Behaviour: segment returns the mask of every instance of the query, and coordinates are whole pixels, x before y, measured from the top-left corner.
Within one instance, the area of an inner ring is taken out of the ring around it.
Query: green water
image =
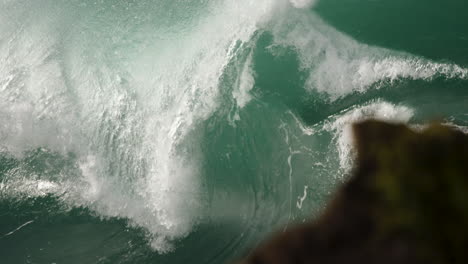
[[[319,214],[337,186],[343,182],[352,167],[353,152],[350,126],[353,122],[370,118],[406,123],[417,128],[434,119],[468,132],[468,5],[465,1],[405,0],[383,1],[345,0],[302,1],[272,0],[183,0],[128,1],[2,0],[0,11],[0,263],[229,263],[241,258],[272,232],[279,232]]]

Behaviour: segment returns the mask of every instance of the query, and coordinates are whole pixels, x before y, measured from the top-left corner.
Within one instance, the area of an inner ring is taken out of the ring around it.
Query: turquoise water
[[[246,254],[271,232],[284,230],[319,214],[336,187],[345,180],[351,168],[354,153],[349,124],[369,118],[408,123],[417,129],[434,119],[468,132],[468,5],[463,1],[396,0],[392,1],[334,0],[311,1],[297,0],[160,0],[150,1],[98,0],[0,0],[0,263],[230,263]]]

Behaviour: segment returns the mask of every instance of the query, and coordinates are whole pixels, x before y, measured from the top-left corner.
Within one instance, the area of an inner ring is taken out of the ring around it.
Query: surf
[[[447,86],[462,94],[461,88],[468,78],[468,68],[446,61],[436,61],[409,53],[361,43],[328,24],[314,10],[321,2],[292,0],[228,1],[36,1],[1,1],[0,22],[0,162],[0,199],[10,205],[40,200],[64,216],[75,210],[105,222],[122,221],[133,233],[143,232],[141,247],[159,256],[176,256],[188,248],[203,246],[207,252],[214,240],[219,241],[219,255],[238,255],[274,229],[286,228],[322,210],[331,190],[344,179],[352,166],[353,151],[349,126],[352,122],[373,118],[413,124],[424,124],[423,103],[416,101],[420,93],[435,97]],[[447,112],[456,124],[465,127],[457,96],[446,96]],[[197,245],[196,238],[208,236],[206,245]],[[36,221],[23,228],[34,228]],[[418,94],[406,94],[417,88]]]

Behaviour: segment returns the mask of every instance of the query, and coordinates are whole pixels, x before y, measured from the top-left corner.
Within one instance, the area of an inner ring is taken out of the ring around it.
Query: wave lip
[[[16,11],[0,18],[0,23],[10,18],[12,23],[1,23],[0,38],[0,119],[11,126],[0,125],[1,149],[14,154],[20,163],[27,150],[44,148],[63,156],[74,153],[74,167],[69,172],[46,177],[38,177],[29,171],[13,174],[1,189],[15,191],[18,197],[58,196],[66,206],[87,207],[103,218],[113,217],[127,219],[129,224],[146,230],[154,248],[162,253],[173,250],[173,241],[186,237],[202,217],[204,199],[200,171],[201,158],[198,129],[219,107],[221,80],[227,66],[240,53],[248,52],[254,35],[287,1],[262,0],[258,1],[210,1],[206,4],[193,1],[192,6],[175,2],[166,5],[177,14],[185,14],[181,21],[175,21],[171,14],[163,14],[158,8],[164,7],[163,2],[145,3],[122,2],[110,5],[105,1],[91,3],[75,1],[57,3],[45,0],[32,11],[22,2],[7,2],[8,8]],[[235,87],[229,87],[240,109],[251,100],[250,92],[255,82],[251,66],[252,56],[242,62]],[[163,18],[154,17],[153,11]]]
[[[430,81],[436,78],[468,80],[468,69],[452,63],[439,63],[407,53],[394,51],[383,48],[369,46],[358,42],[328,25],[315,14],[306,13],[294,10],[290,10],[288,14],[281,17],[270,24],[270,30],[275,38],[272,47],[279,46],[290,48],[297,53],[302,71],[307,72],[306,89],[313,90],[326,94],[331,101],[338,99],[352,93],[362,93],[372,88],[378,88],[405,79]]]

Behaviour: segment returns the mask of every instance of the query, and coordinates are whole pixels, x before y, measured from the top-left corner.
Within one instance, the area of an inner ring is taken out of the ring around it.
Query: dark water
[[[337,185],[344,181],[352,165],[353,150],[350,123],[368,118],[407,123],[417,128],[432,120],[438,120],[466,131],[468,126],[468,7],[467,1],[405,0],[383,1],[345,0],[300,1],[272,0],[124,1],[2,0],[0,11],[0,263],[220,263],[231,262],[246,254],[264,237],[319,214]]]

